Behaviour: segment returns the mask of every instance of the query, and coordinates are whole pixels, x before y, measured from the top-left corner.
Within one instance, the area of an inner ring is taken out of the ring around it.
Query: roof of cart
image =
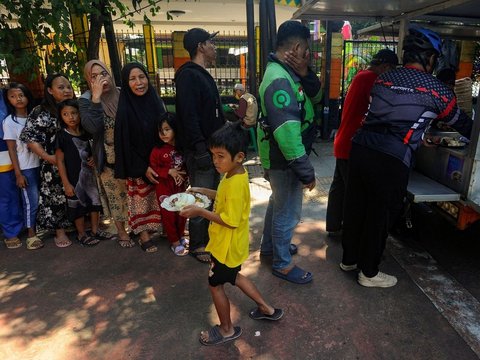
[[[469,38],[480,38],[480,5],[478,0],[361,0],[338,0],[334,1],[328,0],[309,0],[292,16],[297,19],[312,20],[375,20],[385,26],[398,23],[401,19],[423,21],[429,24],[431,28],[436,27],[439,32],[446,36]],[[370,33],[381,29],[380,24],[369,29]]]
[[[338,0],[334,1],[328,0],[309,0],[298,10],[294,14],[294,18],[305,19],[337,19],[342,20],[348,17],[348,19],[376,19],[384,21],[397,21],[403,18],[424,18],[440,20],[451,18],[471,23],[480,23],[480,8],[478,0],[385,0],[381,1],[377,0]]]

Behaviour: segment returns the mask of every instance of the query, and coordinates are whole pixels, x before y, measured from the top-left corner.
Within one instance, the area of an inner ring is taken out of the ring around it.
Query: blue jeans
[[[16,180],[14,172],[13,170],[5,172],[0,172],[0,227],[6,239],[18,236],[23,226],[23,221],[21,211],[21,205],[18,188],[16,185]]]
[[[37,210],[38,210],[39,196],[39,174],[40,168],[39,167],[35,168],[22,170],[22,173],[26,179],[28,184],[26,188],[21,189],[21,195],[23,207],[23,216],[25,224],[25,227],[35,229]]]
[[[273,263],[272,268],[276,270],[285,268],[289,266],[291,262],[291,255],[289,249],[294,229],[300,220],[302,208],[303,190],[303,186],[295,174],[291,169],[282,170],[270,169],[266,171],[272,190],[265,217],[264,228],[261,243],[261,252],[269,252],[273,251]]]

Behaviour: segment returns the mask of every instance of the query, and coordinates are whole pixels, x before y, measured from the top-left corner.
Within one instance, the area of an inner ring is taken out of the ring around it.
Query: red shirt
[[[341,159],[348,159],[351,148],[351,141],[353,136],[362,123],[368,110],[370,99],[370,92],[378,75],[374,72],[370,70],[362,70],[353,79],[346,96],[342,113],[342,117],[340,125],[335,137],[334,144],[334,157]]]
[[[187,186],[187,180],[180,185],[176,185],[174,179],[167,172],[172,168],[185,170],[184,160],[182,156],[172,145],[164,144],[163,146],[154,148],[151,153],[150,158],[150,167],[159,175],[158,180],[159,184],[155,185],[156,189],[157,195],[170,195],[181,192],[184,192]]]

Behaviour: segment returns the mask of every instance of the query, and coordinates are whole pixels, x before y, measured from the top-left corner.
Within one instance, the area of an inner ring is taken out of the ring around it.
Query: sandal
[[[148,253],[152,253],[157,251],[158,249],[156,245],[150,240],[143,242],[140,240],[139,239],[139,244],[142,250]]]
[[[60,248],[62,248],[70,246],[72,243],[70,239],[66,236],[61,238],[54,237],[54,241],[56,246]]]
[[[186,248],[190,247],[189,246],[189,239],[183,238],[182,238],[179,240],[181,245]]]
[[[284,313],[283,309],[278,309],[274,308],[274,313],[270,315],[263,313],[258,307],[253,309],[252,309],[249,314],[250,317],[255,320],[268,320],[275,321],[279,320],[283,317]]]
[[[171,247],[170,247],[173,253],[177,256],[183,256],[188,255],[188,249],[187,249],[181,244],[178,245],[177,246],[171,245]]]
[[[43,241],[37,236],[36,235],[29,238],[28,237],[26,241],[27,249],[30,250],[35,250],[43,247],[44,245]]]
[[[199,340],[201,344],[206,346],[217,345],[223,344],[234,340],[238,338],[242,333],[242,329],[236,325],[234,328],[234,334],[230,336],[224,337],[220,331],[220,327],[217,325],[208,330],[208,339],[204,339],[200,336]],[[203,336],[203,331],[202,334]]]
[[[278,270],[274,269],[272,270],[272,274],[280,278],[291,282],[297,284],[306,284],[312,281],[313,280],[313,276],[310,272],[302,270],[302,269],[295,265],[291,270],[287,273],[286,274]]]
[[[85,235],[80,238],[77,237],[77,242],[78,240],[79,244],[85,247],[92,247],[96,245],[100,242],[100,240],[90,236],[86,235]]]
[[[118,238],[117,241],[119,245],[123,248],[131,248],[135,246],[135,243],[131,238],[125,239]]]
[[[5,239],[4,238],[4,242],[7,248],[9,249],[13,249],[18,248],[22,246],[22,244],[21,240],[17,237],[11,237],[13,238]]]
[[[93,237],[101,241],[110,240],[115,236],[110,233],[105,231],[99,230],[95,233],[91,232],[93,231],[88,232],[89,236]]]

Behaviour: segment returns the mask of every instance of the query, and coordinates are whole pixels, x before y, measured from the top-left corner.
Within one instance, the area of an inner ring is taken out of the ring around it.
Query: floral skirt
[[[129,217],[129,225],[135,234],[138,234],[143,231],[158,231],[161,221],[160,208],[156,196],[155,187],[152,185],[147,183],[141,178],[127,178],[127,197]]]
[[[71,226],[73,224],[67,219],[66,200],[62,183],[58,171],[57,167],[45,161],[42,161],[40,172],[39,200],[36,225],[37,225],[37,230],[47,230],[64,229]]]
[[[100,193],[106,196],[101,196],[104,215],[112,217],[114,221],[122,221],[126,222],[128,220],[127,197],[125,180],[114,178],[114,170],[105,166],[104,171],[99,176],[99,181]]]

